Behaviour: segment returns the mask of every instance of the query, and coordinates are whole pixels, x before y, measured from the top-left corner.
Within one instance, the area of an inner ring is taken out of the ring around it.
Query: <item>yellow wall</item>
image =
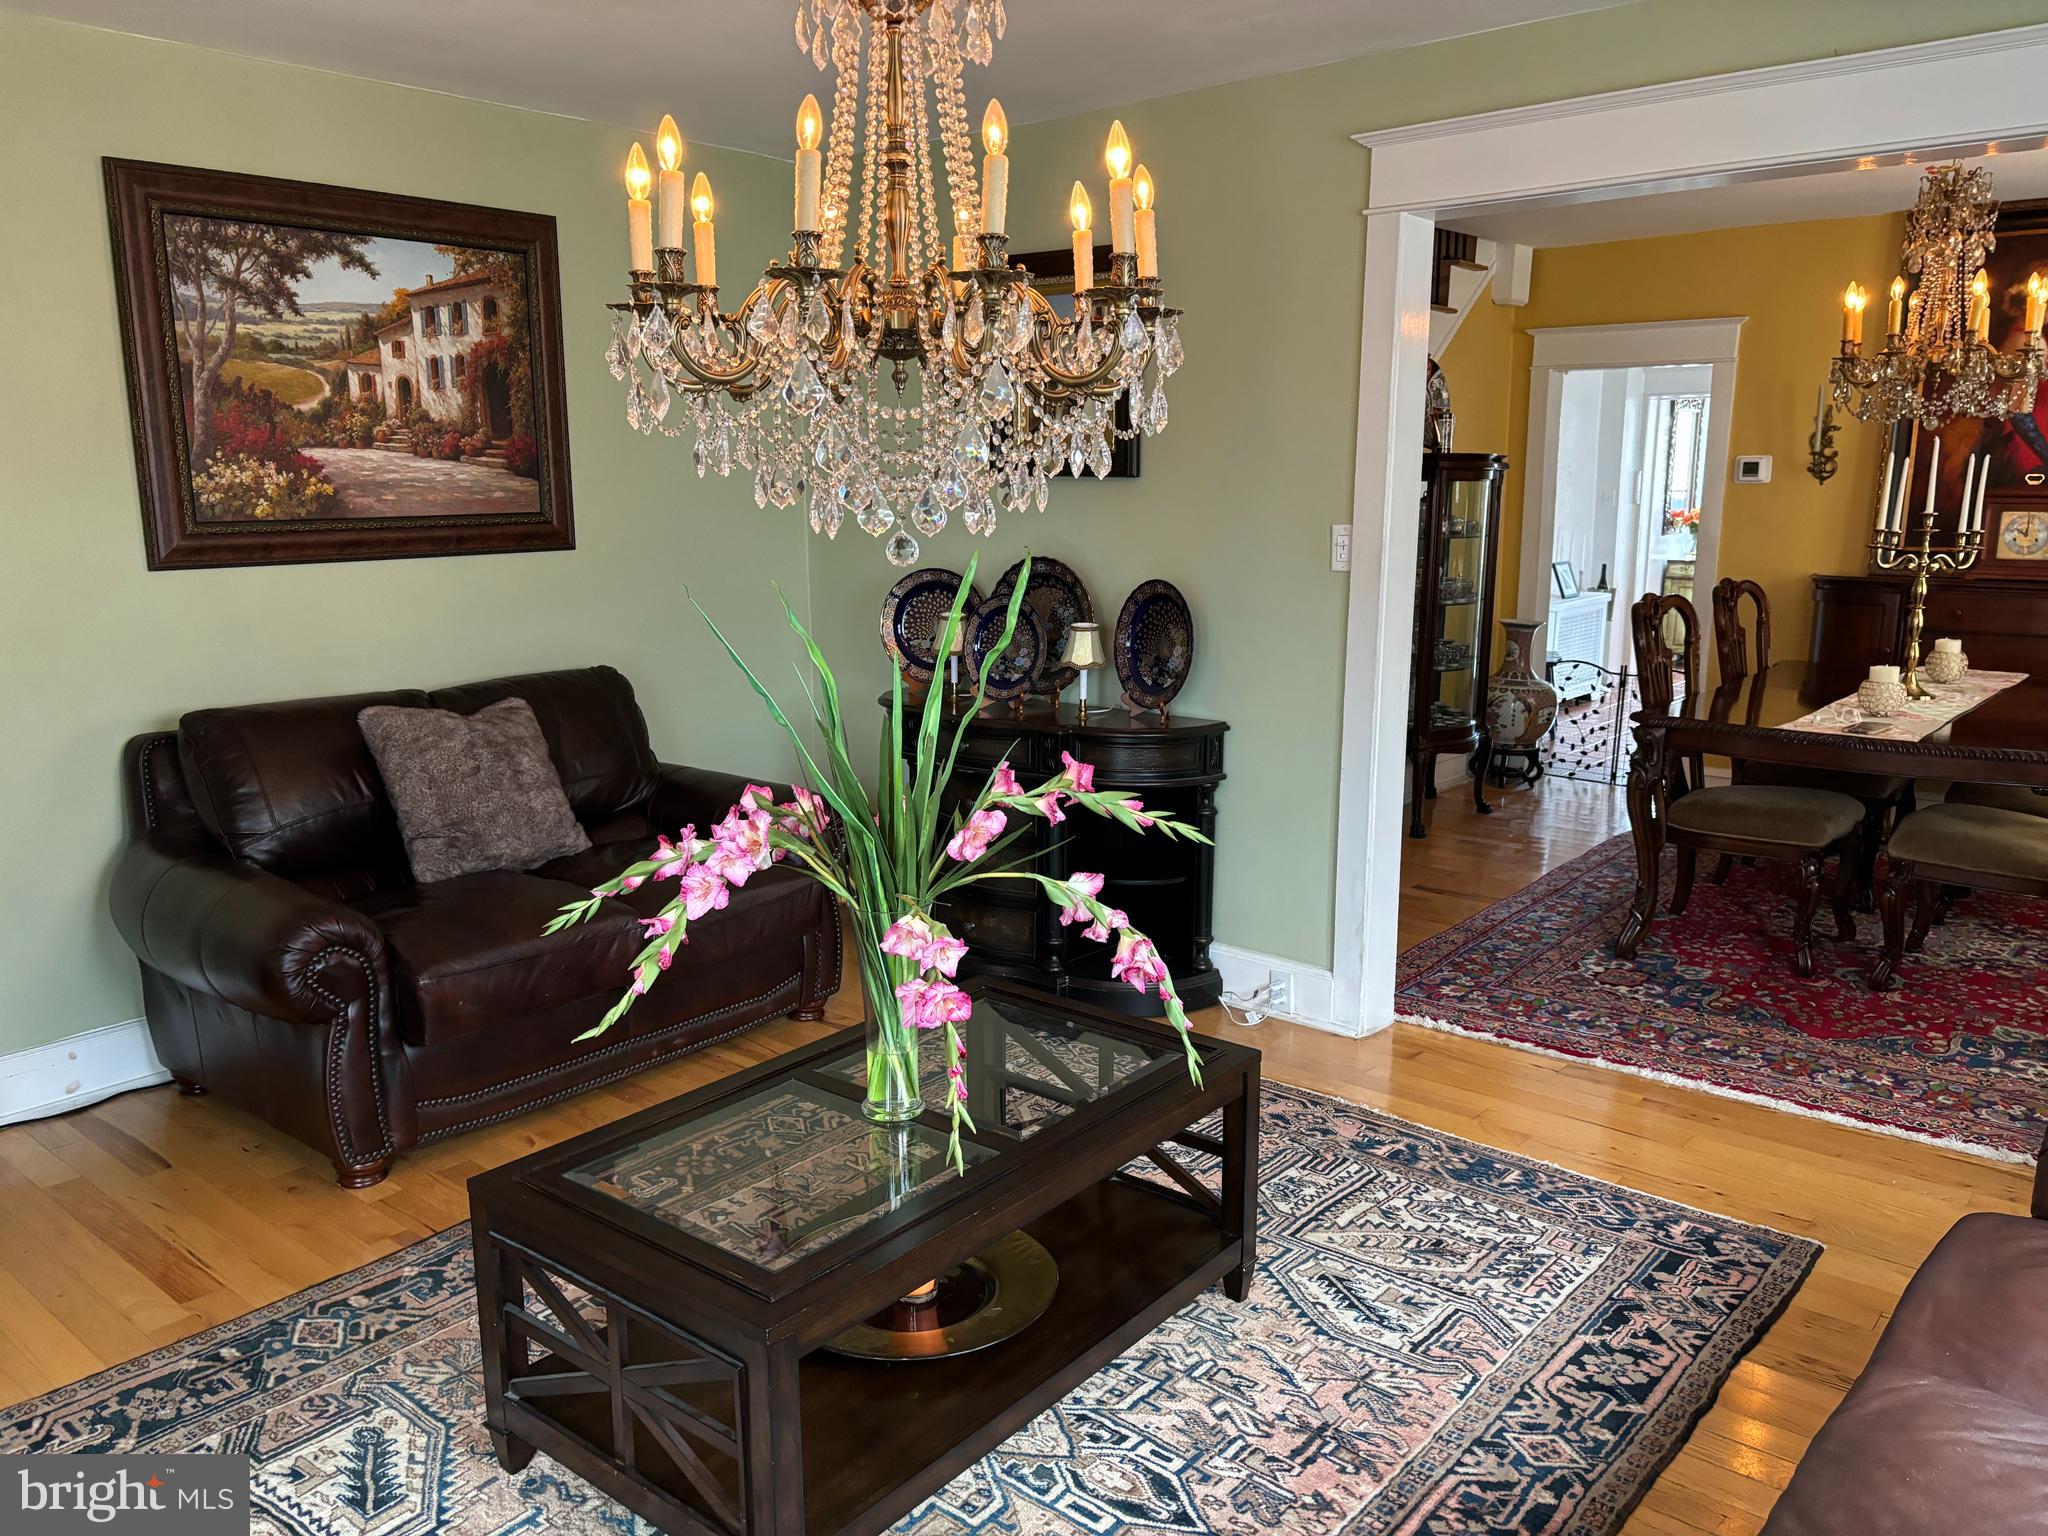
[[[1865,532],[1876,494],[1879,430],[1843,417],[1837,436],[1841,470],[1823,486],[1806,473],[1814,398],[1839,339],[1839,293],[1852,276],[1880,293],[1896,269],[1903,216],[1884,215],[1541,250],[1535,256],[1530,304],[1518,310],[1499,309],[1483,299],[1445,350],[1461,449],[1526,456],[1532,328],[1744,316],[1731,430],[1730,454],[1770,454],[1775,461],[1771,484],[1726,487],[1718,574],[1760,581],[1772,600],[1775,659],[1804,658],[1810,650],[1812,574],[1863,570]],[[1497,603],[1512,607],[1519,574],[1523,482],[1510,480],[1505,507]]]

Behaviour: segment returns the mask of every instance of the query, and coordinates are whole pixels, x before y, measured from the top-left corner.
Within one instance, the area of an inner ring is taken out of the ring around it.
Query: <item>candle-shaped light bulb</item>
[[[1888,334],[1899,334],[1903,327],[1903,315],[1906,286],[1903,276],[1895,276],[1890,288],[1887,324]]]
[[[1104,158],[1110,174],[1109,188],[1112,249],[1118,253],[1135,252],[1135,220],[1134,189],[1130,173],[1134,162],[1131,143],[1119,119],[1112,123]]]
[[[635,141],[628,155],[624,173],[625,186],[628,192],[629,236],[629,268],[636,272],[651,272],[653,268],[652,207],[648,200],[652,177],[645,154],[639,143]]]
[[[2048,282],[2038,271],[2030,274],[2027,283],[2027,301],[2025,328],[2030,335],[2038,335],[2043,327],[2044,315],[2048,315]]]
[[[823,134],[822,112],[815,95],[807,94],[800,105],[796,120],[797,150],[795,160],[795,230],[812,231],[819,229],[819,210],[822,166],[820,150]]]
[[[1989,275],[1980,267],[1970,282],[1970,330],[1980,340],[1987,340],[1989,331]]]
[[[1075,276],[1075,294],[1086,294],[1093,287],[1093,267],[1094,239],[1092,231],[1092,206],[1084,185],[1076,180],[1071,191],[1069,214],[1073,229],[1073,253]]]
[[[1861,286],[1853,280],[1843,292],[1843,319],[1842,340],[1853,343],[1860,341],[1860,325],[1863,302]]]
[[[708,177],[700,171],[694,178],[690,199],[694,220],[693,229],[697,282],[707,287],[717,287],[717,279],[713,197]]]
[[[982,170],[982,233],[992,235],[1006,234],[1009,130],[1006,116],[999,101],[992,98],[985,113],[982,126],[985,154]]]
[[[657,159],[660,166],[657,203],[659,230],[658,246],[665,248],[680,248],[683,243],[683,229],[687,208],[686,181],[680,168],[684,155],[684,143],[673,116],[664,115],[656,134]]]
[[[1140,163],[1133,173],[1134,227],[1139,279],[1156,279],[1159,275],[1159,265],[1155,210],[1156,188],[1148,169]]]

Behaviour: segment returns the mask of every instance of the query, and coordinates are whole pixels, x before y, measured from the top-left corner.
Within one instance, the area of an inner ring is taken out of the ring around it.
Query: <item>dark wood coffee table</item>
[[[976,982],[968,1040],[975,1123],[963,1177],[946,1165],[946,1119],[934,1112],[901,1132],[870,1127],[861,1116],[863,1032],[853,1029],[470,1181],[488,1423],[501,1464],[516,1472],[539,1448],[667,1531],[716,1536],[881,1531],[1219,1278],[1232,1299],[1243,1299],[1254,1267],[1259,1052],[1202,1036],[1203,1086],[1190,1082],[1179,1041],[1168,1028],[1001,983]],[[1058,1262],[1058,1287],[1046,1312],[1012,1339],[951,1359],[883,1363],[849,1359],[822,1348],[911,1290],[1020,1228]],[[1218,1192],[1168,1150],[1180,1146],[1220,1161]],[[1220,1110],[1220,1136],[1195,1129]]]

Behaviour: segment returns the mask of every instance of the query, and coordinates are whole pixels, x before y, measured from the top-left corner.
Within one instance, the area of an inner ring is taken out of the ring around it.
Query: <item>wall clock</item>
[[[2048,564],[2048,508],[2018,507],[2000,510],[1997,537],[1992,549],[1993,558],[2001,562],[2021,561]]]

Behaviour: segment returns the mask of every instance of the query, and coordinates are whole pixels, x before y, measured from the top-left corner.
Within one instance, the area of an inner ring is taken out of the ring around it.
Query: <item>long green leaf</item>
[[[978,714],[985,698],[987,679],[997,658],[1006,651],[1012,639],[1029,580],[1031,557],[1027,550],[1007,608],[1004,627],[997,643],[985,656],[977,674],[972,710],[962,711],[941,771],[935,780],[939,786],[950,782],[960,748],[969,726]],[[937,829],[938,797],[935,791],[930,802],[922,807],[922,839],[928,848]],[[931,714],[928,705],[926,723],[928,735],[920,741],[920,771],[928,772],[927,754],[936,748],[938,721]],[[974,568],[971,560],[968,581]]]

